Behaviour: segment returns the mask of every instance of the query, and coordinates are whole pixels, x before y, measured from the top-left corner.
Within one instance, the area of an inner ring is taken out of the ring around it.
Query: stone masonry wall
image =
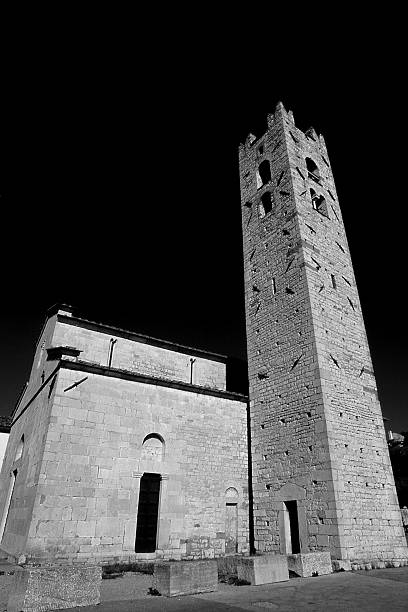
[[[222,555],[225,550],[226,502],[226,490],[232,486],[238,491],[238,543],[240,552],[248,551],[248,493],[246,403],[77,371],[61,369],[56,387],[26,551],[28,559],[45,559],[59,561],[134,559],[136,524],[140,478],[145,471],[162,474],[157,555],[166,558],[200,558]],[[164,440],[164,457],[143,453],[143,440],[150,433],[159,434]],[[86,380],[73,389],[66,391],[68,387],[87,376]]]
[[[167,379],[190,382],[191,364],[190,359],[194,358],[193,369],[193,384],[220,389],[226,389],[226,365],[222,362],[184,353],[121,337],[69,323],[58,321],[56,327],[53,344],[73,346],[82,351],[79,359],[97,363],[101,365],[107,365],[108,361],[111,337],[116,341],[113,352],[111,367]]]
[[[251,136],[240,149],[240,159],[251,421],[255,532],[255,542],[258,549],[285,552],[283,520],[284,502],[294,499],[298,502],[299,536],[302,551],[329,550],[334,558],[367,559],[402,558],[406,556],[397,503],[371,361],[343,225],[324,140],[311,129],[306,135],[295,128],[293,116],[278,104],[275,114],[268,117],[268,131],[258,140]],[[313,160],[320,174],[319,184],[307,173],[306,156]],[[268,160],[272,176],[258,169],[264,160]],[[312,203],[312,190],[326,199]]]
[[[38,394],[27,410],[17,421],[11,430],[6,450],[0,477],[0,517],[5,518],[7,511],[5,507],[12,471],[17,473],[6,525],[1,544],[2,549],[12,554],[19,554],[24,550],[29,528],[44,447],[53,397],[53,387],[48,386]],[[25,405],[34,396],[41,386],[42,380],[48,378],[56,366],[56,362],[47,362],[44,347],[50,345],[55,323],[55,317],[51,317],[45,325],[36,349],[30,379],[14,419],[18,416]],[[24,443],[21,457],[17,458],[21,442],[24,435]]]

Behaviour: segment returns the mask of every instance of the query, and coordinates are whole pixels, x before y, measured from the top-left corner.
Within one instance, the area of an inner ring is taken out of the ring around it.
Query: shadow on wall
[[[249,391],[248,372],[248,367],[247,362],[241,359],[229,357],[227,361],[226,370],[226,387],[227,391],[240,393],[247,396]]]

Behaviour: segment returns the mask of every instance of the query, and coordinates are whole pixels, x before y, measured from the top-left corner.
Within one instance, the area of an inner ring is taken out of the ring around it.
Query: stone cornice
[[[201,394],[246,403],[248,403],[248,397],[238,393],[222,390],[200,386],[181,381],[169,380],[133,372],[126,370],[108,367],[79,360],[75,361],[61,360],[60,365],[61,368],[105,376],[115,378],[152,385],[172,388],[191,393]]]

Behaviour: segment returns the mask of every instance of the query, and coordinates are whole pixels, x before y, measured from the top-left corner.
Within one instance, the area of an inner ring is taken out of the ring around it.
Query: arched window
[[[306,157],[305,159],[308,172],[308,177],[315,181],[316,183],[320,184],[321,178],[319,169],[315,162],[310,158]]]
[[[22,435],[20,440],[17,446],[15,458],[14,460],[16,461],[22,457],[24,446],[24,435]]]
[[[323,195],[319,195],[312,189],[310,189],[310,192],[312,203],[313,208],[321,214],[329,219],[327,204],[325,199]]]
[[[256,176],[257,187],[258,189],[271,181],[271,174],[270,165],[268,160],[264,160],[259,166],[257,171]]]
[[[259,214],[260,218],[262,218],[267,214],[272,211],[273,204],[273,200],[271,192],[265,192],[262,196],[259,205]]]
[[[163,461],[164,457],[164,439],[159,434],[155,433],[151,433],[146,436],[143,441],[142,448],[141,459],[144,460]]]
[[[238,498],[238,493],[237,489],[233,487],[230,487],[226,489],[225,493],[225,497],[229,500],[233,500]]]

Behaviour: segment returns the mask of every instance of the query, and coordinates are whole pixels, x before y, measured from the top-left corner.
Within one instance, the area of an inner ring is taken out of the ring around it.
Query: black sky
[[[399,78],[404,65],[397,38],[386,45],[376,36],[359,38],[353,29],[334,39],[332,35],[304,42],[305,31],[277,40],[274,30],[259,37],[241,30],[235,36],[214,27],[205,32],[192,28],[167,31],[163,24],[146,43],[128,28],[110,30],[55,33],[51,38],[37,40],[20,51],[17,45],[9,51],[11,74],[4,91],[6,100],[2,203],[1,244],[2,287],[1,316],[0,413],[9,414],[29,373],[35,344],[48,307],[59,300],[77,307],[77,315],[193,346],[245,358],[245,342],[238,161],[237,147],[250,131],[259,136],[266,130],[266,117],[280,100],[294,112],[296,125],[302,130],[312,126],[325,137],[344,218],[383,409],[396,431],[408,429],[407,407],[408,369],[405,323],[406,202],[404,144],[406,140],[404,82]]]

